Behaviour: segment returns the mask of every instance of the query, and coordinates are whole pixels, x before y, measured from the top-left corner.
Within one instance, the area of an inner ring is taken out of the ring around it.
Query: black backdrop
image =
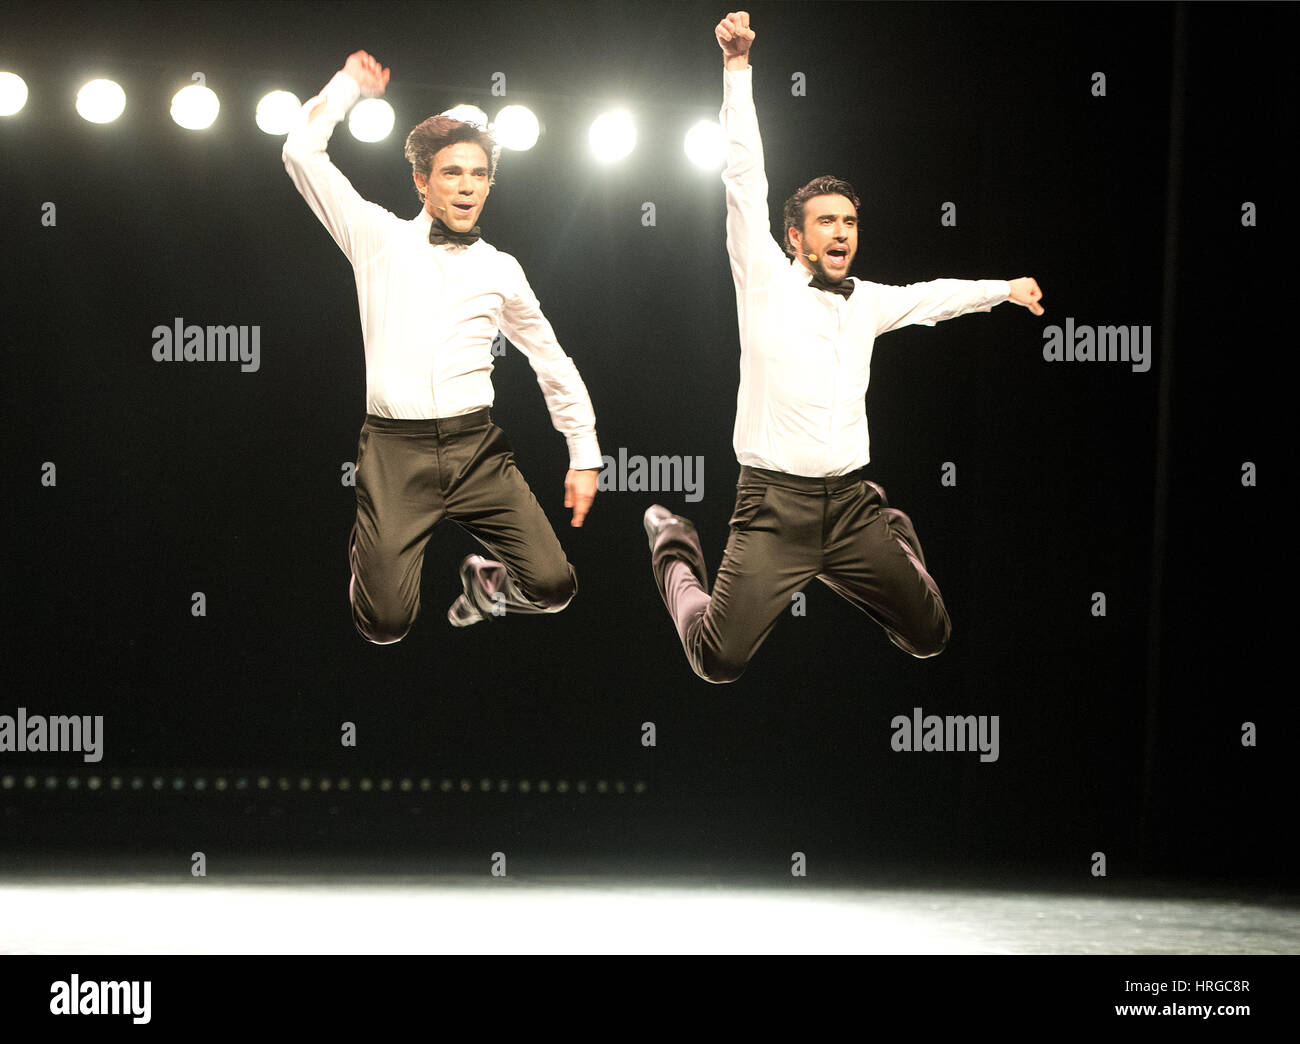
[[[824,171],[850,178],[864,199],[856,276],[885,282],[1034,275],[1045,291],[1043,320],[1012,306],[880,339],[868,399],[875,477],[914,519],[955,624],[951,647],[935,661],[913,661],[820,584],[807,590],[807,616],[784,619],[739,683],[713,688],[691,675],[653,585],[639,516],[654,499],[695,518],[713,567],[724,545],[737,467],[731,445],[739,355],[719,177],[689,167],[679,145],[687,122],[717,116],[722,78],[712,28],[725,9],[707,4],[215,4],[9,6],[0,62],[30,83],[28,108],[0,122],[0,221],[4,230],[4,713],[103,714],[104,759],[0,751],[1,850],[9,867],[34,867],[48,855],[176,858],[204,849],[213,868],[238,855],[416,857],[429,869],[483,869],[498,849],[518,868],[752,870],[788,879],[790,852],[805,851],[815,875],[851,877],[905,861],[930,871],[1038,869],[1086,878],[1099,851],[1113,880],[1151,872],[1240,880],[1283,874],[1275,841],[1284,812],[1286,552],[1264,502],[1284,476],[1276,426],[1289,294],[1292,169],[1279,159],[1295,136],[1294,6],[753,4],[755,89],[773,200]],[[531,104],[546,126],[535,150],[506,156],[483,217],[486,238],[518,258],[592,394],[604,453],[703,455],[705,496],[604,492],[583,530],[569,529],[560,488],[568,460],[526,361],[512,349],[497,365],[495,413],[577,569],[581,593],[564,614],[451,629],[444,618],[470,538],[441,527],[426,554],[421,619],[399,646],[370,647],[352,630],[346,596],[353,490],[340,482],[364,413],[364,367],[351,269],[284,175],[276,139],[252,125],[255,100],[277,86],[308,98],[360,47],[393,68],[394,135],[373,146],[336,131],[330,155],[363,195],[406,217],[418,211],[400,138],[417,120],[460,101]],[[175,321],[260,326],[261,369],[154,363],[152,327]],[[919,706],[927,713],[999,715],[1001,757],[891,751],[889,719]],[[1153,366],[1045,362],[1041,330],[1070,316],[1079,324],[1151,326]],[[631,159],[607,168],[587,158],[586,125],[612,101],[638,113],[641,143]],[[198,70],[223,99],[220,120],[206,133],[183,132],[167,118],[167,100]],[[116,77],[129,93],[125,117],[101,128],[72,112],[75,87],[95,73]],[[357,724],[357,748],[340,745],[342,722]],[[1258,206],[1258,226],[1242,227],[1243,202]]]

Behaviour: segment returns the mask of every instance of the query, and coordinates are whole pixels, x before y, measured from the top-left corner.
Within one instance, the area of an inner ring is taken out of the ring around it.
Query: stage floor
[[[1031,890],[829,887],[800,882],[780,887],[739,886],[712,881],[635,882],[594,879],[309,876],[268,874],[231,880],[28,880],[0,877],[0,954],[664,953],[1097,954],[1300,954],[1300,909],[1295,896],[1265,892],[1177,897],[1167,885],[1153,895],[1100,896]]]

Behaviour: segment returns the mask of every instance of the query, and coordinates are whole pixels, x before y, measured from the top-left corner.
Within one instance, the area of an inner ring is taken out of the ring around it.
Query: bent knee
[[[915,657],[923,659],[937,656],[947,648],[951,637],[951,626],[946,614],[940,626],[936,627],[929,633],[921,636],[913,641],[908,651]]]
[[[367,641],[379,645],[393,644],[402,640],[410,631],[414,622],[414,614],[399,612],[366,616],[357,611],[354,605],[353,612],[353,622],[359,634]]]
[[[378,645],[394,644],[401,641],[409,632],[410,627],[390,626],[384,626],[368,627],[359,622],[355,622],[358,632],[370,643]]]
[[[521,589],[526,599],[539,610],[550,613],[559,612],[568,606],[576,594],[577,588],[576,578],[570,568],[564,572],[545,576],[531,582],[526,589]]]
[[[705,654],[695,672],[699,677],[713,684],[726,684],[738,680],[744,673],[748,665],[747,661],[735,657],[724,655],[711,655]]]

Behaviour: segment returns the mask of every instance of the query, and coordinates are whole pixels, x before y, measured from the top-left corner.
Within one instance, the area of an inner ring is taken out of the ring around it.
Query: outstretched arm
[[[382,208],[363,199],[329,158],[326,149],[334,128],[361,96],[376,97],[384,93],[390,73],[365,52],[359,51],[348,57],[343,69],[336,73],[321,93],[304,104],[296,124],[286,138],[282,151],[284,165],[295,186],[343,252],[355,265],[366,252],[367,245],[377,239],[375,233],[392,215]]]
[[[1040,304],[1042,293],[1034,279],[1025,277],[1015,280],[976,280],[940,279],[903,286],[866,283],[875,295],[876,335],[913,324],[932,326],[938,322],[975,311],[989,311],[998,304],[1010,301],[1026,306],[1037,316],[1045,313]]]

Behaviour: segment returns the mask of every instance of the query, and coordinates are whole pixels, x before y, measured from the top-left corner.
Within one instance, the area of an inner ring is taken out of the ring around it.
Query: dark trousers
[[[938,588],[926,570],[923,553],[908,516],[888,506],[883,488],[857,474],[819,479],[742,466],[728,544],[710,596],[700,543],[693,526],[668,525],[658,537],[652,558],[656,578],[693,670],[706,681],[729,682],[740,676],[781,615],[791,609],[792,597],[815,576],[882,626],[894,644],[916,657],[932,657],[944,649],[951,634],[950,621]]]
[[[486,578],[486,588],[476,582],[467,592],[483,614],[557,612],[565,607],[576,592],[576,577],[545,514],[518,469],[503,432],[492,423],[488,409],[443,420],[396,420],[367,415],[360,434],[356,473],[357,512],[349,549],[352,577],[349,590],[354,621],[361,636],[380,645],[401,640],[411,628],[420,609],[420,584],[424,551],[432,530],[444,517],[455,522],[485,546],[499,562],[487,564],[504,575]]]

